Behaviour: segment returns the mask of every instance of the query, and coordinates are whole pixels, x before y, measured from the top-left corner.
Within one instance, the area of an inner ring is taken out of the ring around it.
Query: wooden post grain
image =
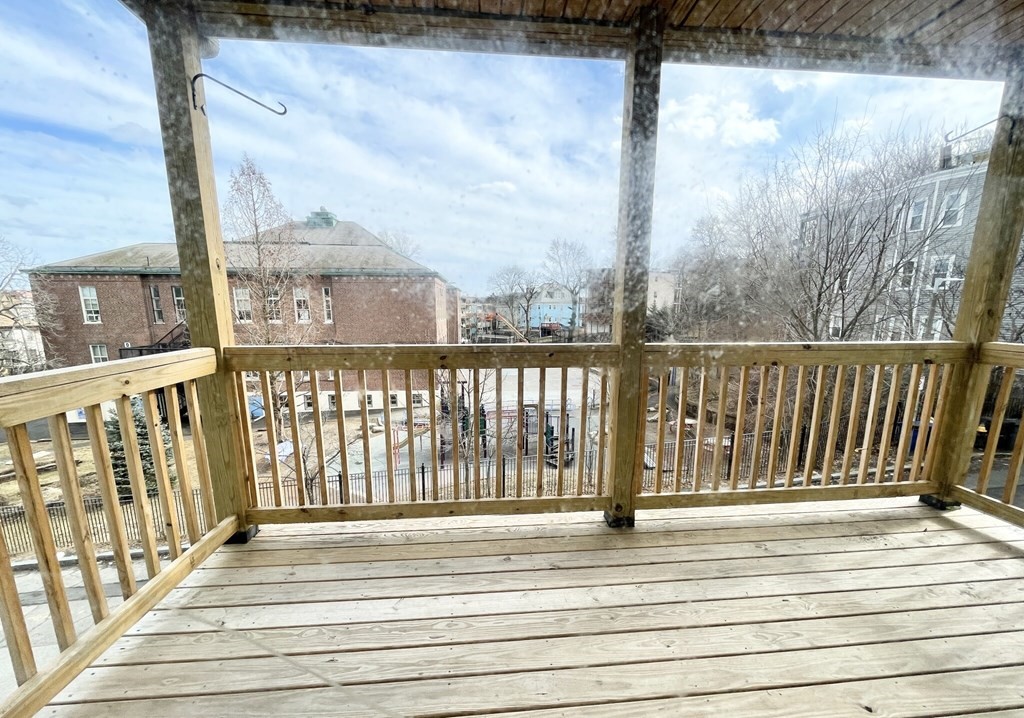
[[[614,301],[613,342],[620,347],[620,364],[612,371],[612,432],[610,461],[611,501],[605,517],[610,526],[628,526],[633,524],[635,491],[642,469],[643,446],[636,438],[641,430],[647,387],[642,384],[647,306],[648,270],[652,219],[663,40],[665,20],[664,10],[657,7],[638,8],[633,21],[631,43],[626,59]]]

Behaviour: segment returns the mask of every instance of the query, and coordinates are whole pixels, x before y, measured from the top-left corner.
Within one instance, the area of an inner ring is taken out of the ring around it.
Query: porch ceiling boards
[[[1018,0],[703,0],[661,0],[667,26],[664,45],[666,61],[675,61],[876,73],[1000,78],[1019,56],[1024,35],[1024,4]],[[638,0],[280,0],[194,0],[200,31],[210,37],[270,39],[614,58],[624,58],[629,42],[629,26],[638,8],[652,4]],[[142,15],[151,0],[122,0]]]
[[[595,515],[574,514],[269,527],[248,546],[224,546],[70,685],[42,714],[56,716],[281,715],[463,715],[515,711],[517,715],[645,716],[712,715],[858,716],[934,715],[1024,708],[1024,530],[968,509],[944,515],[905,499],[670,511],[641,515],[634,531],[607,530]]]

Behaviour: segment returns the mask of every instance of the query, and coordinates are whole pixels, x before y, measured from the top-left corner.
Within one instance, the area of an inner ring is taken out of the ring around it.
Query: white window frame
[[[296,322],[301,324],[310,323],[312,319],[308,289],[297,287],[293,289],[293,297]]]
[[[154,324],[161,324],[165,323],[164,314],[159,290],[159,286],[154,284],[149,286],[150,294],[151,310]]]
[[[917,271],[917,261],[912,258],[901,263],[898,275],[898,289],[903,290],[909,290],[913,289]],[[907,271],[908,265],[910,268],[909,274]]]
[[[175,316],[176,323],[181,323],[187,321],[187,309],[185,303],[185,299],[183,287],[179,285],[174,285],[171,287],[172,293],[172,302],[174,306]]]
[[[83,320],[85,324],[102,324],[101,315],[97,292],[95,286],[79,286],[79,292],[81,305],[83,313]]]
[[[328,411],[337,411],[337,394],[334,392],[327,392]]]
[[[277,288],[267,290],[266,305],[265,309],[266,311],[267,321],[271,323],[282,323],[282,317],[280,303],[280,293]]]
[[[233,290],[234,305],[236,322],[243,324],[249,324],[253,322],[253,314],[250,290],[246,287],[235,287]]]
[[[912,201],[908,210],[906,231],[911,232],[924,231],[927,209],[927,198],[917,199]],[[915,213],[915,209],[920,206],[920,213]],[[915,226],[915,220],[917,220],[917,226]]]
[[[331,287],[325,285],[322,289],[323,311],[324,323],[333,323],[333,302],[331,290]]]
[[[966,205],[967,194],[965,189],[949,190],[945,193],[940,209],[938,217],[938,227],[959,227],[963,222],[965,205]],[[951,201],[954,197],[957,203],[955,208],[957,213],[956,222],[946,222],[947,216],[954,208]]]
[[[92,364],[105,363],[109,361],[109,356],[106,344],[94,344],[89,345]]]

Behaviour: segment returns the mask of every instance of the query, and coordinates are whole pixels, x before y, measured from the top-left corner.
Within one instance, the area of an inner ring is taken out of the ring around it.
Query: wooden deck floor
[[[1008,716],[1024,708],[1024,531],[968,509],[942,515],[909,499],[677,511],[640,515],[635,530],[610,531],[594,514],[268,527],[249,545],[223,547],[42,712],[54,716],[328,715],[333,716],[471,715],[508,712],[531,716],[925,716],[980,713]]]

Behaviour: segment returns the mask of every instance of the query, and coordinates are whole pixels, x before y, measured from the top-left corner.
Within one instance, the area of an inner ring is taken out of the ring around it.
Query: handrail
[[[980,345],[978,363],[1008,367],[1024,368],[1024,344],[1017,344],[1005,342],[988,342]]]
[[[972,356],[971,345],[965,342],[939,341],[932,342],[909,341],[905,342],[797,342],[775,343],[655,343],[646,345],[645,352],[652,367],[657,368],[678,365],[710,367],[726,365],[756,367],[774,365],[798,366],[876,364],[897,364],[918,363],[933,364],[958,363],[970,360]]]
[[[8,427],[90,405],[111,401],[123,395],[144,392],[211,374],[216,371],[216,359],[214,349],[195,348],[145,357],[117,360],[94,365],[64,368],[0,379],[0,427]]]

